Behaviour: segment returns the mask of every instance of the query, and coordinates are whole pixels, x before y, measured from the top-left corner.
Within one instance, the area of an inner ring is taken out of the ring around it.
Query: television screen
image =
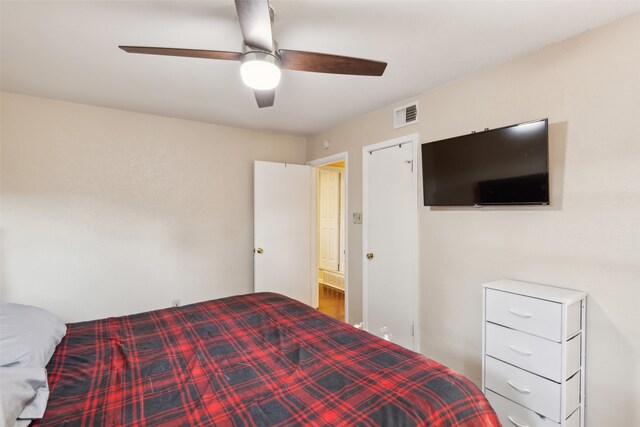
[[[424,206],[522,205],[539,204],[549,204],[548,171],[548,119],[538,120],[422,144],[422,162],[424,201]]]

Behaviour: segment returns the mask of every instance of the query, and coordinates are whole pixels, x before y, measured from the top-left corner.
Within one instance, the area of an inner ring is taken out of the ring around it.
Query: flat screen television
[[[424,206],[471,206],[494,205],[549,205],[548,162],[548,119],[543,119],[465,135],[422,144],[422,161]]]

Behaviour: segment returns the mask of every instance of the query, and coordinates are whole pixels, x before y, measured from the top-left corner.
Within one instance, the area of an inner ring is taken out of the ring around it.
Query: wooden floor
[[[333,288],[320,284],[319,285],[319,304],[318,311],[328,315],[339,320],[344,321],[345,317],[345,306],[344,291]]]

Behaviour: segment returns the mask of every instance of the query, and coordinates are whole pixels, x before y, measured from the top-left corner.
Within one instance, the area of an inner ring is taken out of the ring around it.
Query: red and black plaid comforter
[[[229,298],[121,317],[72,324],[48,366],[51,395],[44,418],[33,425],[42,426],[228,426],[278,426],[291,425],[314,426],[414,426],[499,426],[498,420],[484,397],[472,383],[438,363],[326,316],[303,304],[277,294],[262,293]]]

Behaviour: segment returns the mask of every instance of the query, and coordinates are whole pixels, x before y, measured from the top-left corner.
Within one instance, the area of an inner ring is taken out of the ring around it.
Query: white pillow
[[[66,325],[52,314],[44,309],[31,306],[8,303],[0,303],[0,419],[1,425],[13,426],[26,425],[33,419],[40,418],[44,415],[49,395],[46,367],[57,346],[66,333]]]
[[[57,346],[66,333],[66,325],[51,313],[44,309],[25,305],[9,303],[0,303],[0,366],[19,366],[46,367]]]
[[[41,418],[45,410],[49,392],[48,387],[46,370],[44,368],[12,366],[14,367],[0,367],[0,382],[2,385],[0,388],[0,425],[10,427],[28,425],[33,418]]]

